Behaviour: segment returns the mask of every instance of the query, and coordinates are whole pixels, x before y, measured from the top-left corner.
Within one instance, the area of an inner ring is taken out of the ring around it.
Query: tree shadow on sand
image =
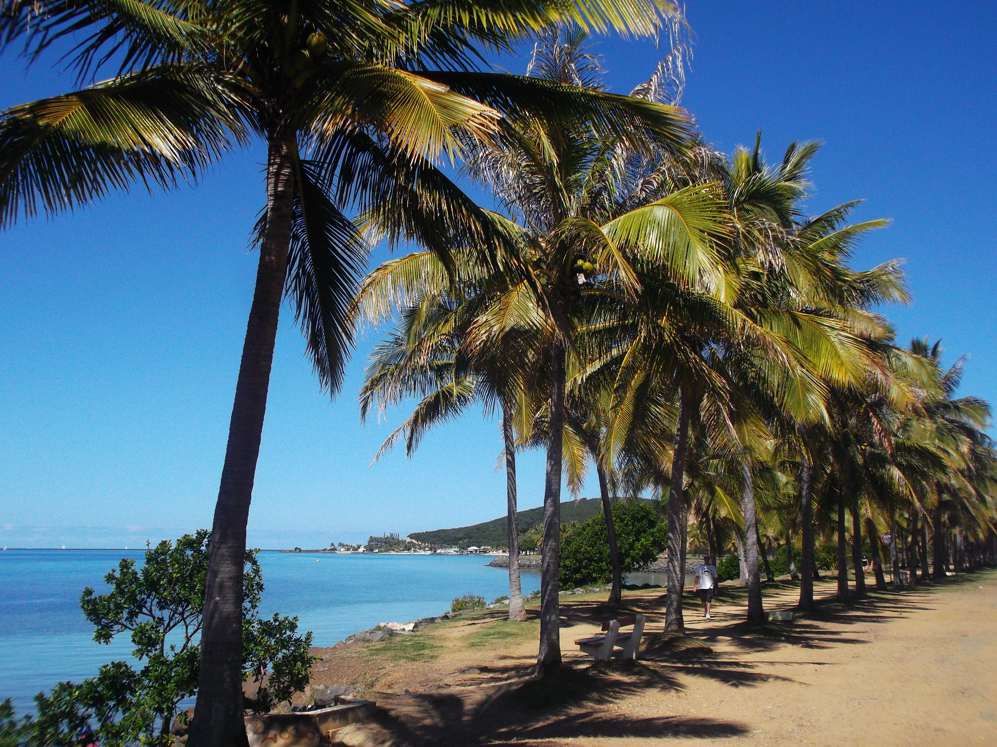
[[[470,667],[455,673],[445,689],[430,693],[373,693],[379,705],[374,720],[382,735],[379,743],[402,745],[529,745],[573,738],[608,739],[628,736],[647,739],[690,738],[717,740],[750,734],[746,723],[678,715],[633,718],[612,708],[619,701],[635,695],[683,691],[688,678],[706,678],[736,688],[755,687],[771,681],[796,682],[792,678],[765,671],[766,664],[824,666],[826,661],[739,661],[729,652],[719,655],[711,644],[723,641],[740,650],[754,652],[777,649],[789,645],[811,650],[870,642],[847,631],[855,626],[866,627],[904,617],[940,601],[935,593],[946,586],[974,581],[971,576],[898,592],[871,591],[867,597],[844,604],[829,600],[821,601],[813,614],[783,623],[749,626],[738,619],[743,611],[723,615],[731,623],[688,631],[687,636],[648,630],[639,662],[599,664],[569,653],[558,675],[536,679],[529,661],[497,652],[489,664]],[[661,631],[664,595],[630,600],[627,608],[614,610],[596,602],[578,602],[562,607],[563,626],[595,625],[616,613],[638,612],[649,616],[649,624]],[[773,608],[790,609],[785,598]]]
[[[535,740],[577,737],[604,738],[627,736],[651,738],[679,737],[724,738],[748,733],[746,727],[735,722],[674,716],[635,719],[612,713],[605,707],[622,698],[648,691],[679,691],[681,687],[674,675],[652,662],[635,664],[577,665],[566,663],[556,675],[544,678],[532,677],[532,669],[520,666],[475,668],[474,678],[478,683],[476,697],[461,697],[455,694],[379,694],[375,721],[399,745],[482,745]]]

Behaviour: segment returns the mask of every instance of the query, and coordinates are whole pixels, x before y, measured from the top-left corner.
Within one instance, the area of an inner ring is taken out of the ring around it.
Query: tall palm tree
[[[375,404],[382,409],[414,394],[421,397],[410,416],[390,434],[378,452],[378,457],[404,437],[406,454],[412,455],[426,429],[459,415],[474,401],[481,401],[487,409],[499,409],[506,473],[509,598],[509,620],[523,621],[526,617],[521,588],[517,510],[516,449],[515,423],[525,419],[516,413],[526,400],[521,393],[529,373],[531,352],[529,341],[504,338],[503,347],[485,351],[476,357],[469,356],[463,344],[469,323],[503,276],[480,253],[459,257],[457,283],[437,256],[429,252],[419,252],[385,263],[366,278],[357,297],[358,312],[372,323],[382,322],[389,310],[399,314],[398,325],[374,351],[360,395],[361,414],[364,419]]]
[[[713,235],[722,229],[718,203],[708,187],[695,187],[658,199],[644,199],[634,191],[621,189],[628,159],[682,150],[688,134],[677,118],[671,131],[630,130],[607,138],[586,127],[552,129],[534,118],[506,129],[496,146],[482,150],[471,162],[471,172],[490,185],[516,222],[508,223],[521,248],[517,267],[521,280],[496,301],[471,331],[470,343],[486,349],[511,330],[524,327],[535,330],[544,338],[544,370],[549,377],[546,394],[547,444],[541,577],[541,633],[537,668],[543,673],[554,671],[560,663],[558,596],[560,521],[559,513],[565,425],[568,351],[579,344],[578,325],[584,311],[611,285],[633,296],[639,287],[642,273],[650,267],[685,286],[715,286],[718,274]],[[552,81],[594,83],[586,57],[576,54],[582,42],[578,37],[540,47],[532,65],[533,73]],[[591,266],[580,272],[579,259]]]
[[[100,0],[11,0],[0,17],[0,37],[6,45],[23,42],[32,59],[65,43],[70,64],[81,83],[111,69],[111,80],[7,110],[0,117],[0,227],[22,216],[68,209],[137,182],[168,187],[199,173],[232,145],[255,135],[266,145],[265,204],[258,227],[259,264],[238,378],[214,520],[201,645],[200,685],[191,740],[194,745],[243,742],[241,662],[242,560],[281,299],[286,292],[293,299],[321,383],[331,391],[338,386],[351,335],[346,310],[365,257],[365,245],[347,214],[351,208],[378,215],[392,238],[411,238],[448,252],[455,246],[494,247],[499,241],[489,220],[433,165],[437,155],[456,157],[467,143],[495,137],[503,116],[530,110],[537,118],[589,125],[619,135],[636,122],[649,123],[671,137],[678,131],[675,114],[570,85],[480,71],[478,47],[507,48],[512,40],[556,23],[642,35],[653,34],[674,7],[664,2],[604,0],[501,2],[484,7],[470,0],[393,1],[131,0],[110,5]]]

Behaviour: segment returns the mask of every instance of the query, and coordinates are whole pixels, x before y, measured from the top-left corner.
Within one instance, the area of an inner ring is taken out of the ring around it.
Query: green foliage
[[[102,743],[165,745],[171,743],[168,731],[180,702],[196,693],[199,672],[201,615],[208,561],[209,532],[202,530],[171,542],[165,541],[147,549],[142,566],[126,558],[104,577],[110,591],[101,595],[88,586],[81,595],[81,609],[94,628],[94,641],[105,645],[121,634],[130,636],[135,664],[118,660],[102,667],[97,676],[78,683],[60,682],[50,693],[36,696],[37,716],[19,723],[30,744],[72,744],[80,730],[90,725]],[[255,681],[259,690],[255,703],[247,699],[247,705],[266,710],[307,685],[312,658],[308,653],[312,634],[299,635],[296,618],[277,615],[263,621],[257,617],[263,589],[262,573],[252,550],[245,554],[243,605],[244,674]],[[0,736],[12,723],[0,710]]]
[[[720,581],[729,580],[739,578],[740,573],[739,566],[739,561],[736,555],[732,554],[723,556],[717,565],[718,576]]]
[[[542,525],[536,525],[520,536],[519,541],[520,550],[533,552],[538,551],[541,545],[542,539]]]
[[[828,570],[836,568],[837,563],[836,546],[829,543],[820,545],[815,548],[815,562],[818,568],[824,570]]]
[[[601,583],[610,580],[612,576],[605,523],[601,514],[583,523],[566,528],[562,541],[560,575],[562,587],[574,587],[592,583]],[[623,572],[633,571],[653,562],[666,546],[666,525],[652,504],[644,501],[624,500],[613,504],[613,517],[620,553]]]
[[[407,539],[401,539],[397,533],[393,533],[380,536],[370,536],[366,545],[367,552],[402,552],[411,551],[420,547],[417,543]]]
[[[270,619],[250,619],[244,626],[244,672],[250,673],[257,686],[254,708],[258,711],[269,711],[279,702],[289,701],[294,693],[304,689],[308,684],[313,657],[309,654],[312,638],[310,631],[303,636],[298,633],[298,621],[296,617],[286,617],[275,613]]]
[[[773,573],[777,577],[784,575],[788,575],[790,571],[789,555],[787,546],[783,545],[775,549],[771,554],[769,558],[769,563]],[[798,558],[798,554],[794,553],[794,557]],[[797,559],[797,566],[799,562]]]
[[[456,614],[466,610],[482,609],[486,606],[486,602],[484,598],[480,596],[467,594],[453,599],[451,605],[451,613]]]
[[[26,741],[29,731],[30,721],[26,718],[18,718],[15,713],[10,699],[5,699],[0,704],[0,747],[16,747]]]

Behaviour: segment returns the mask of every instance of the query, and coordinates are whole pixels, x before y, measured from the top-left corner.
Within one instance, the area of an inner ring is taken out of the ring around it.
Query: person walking
[[[717,578],[717,570],[710,555],[705,555],[702,563],[694,567],[695,578],[694,591],[701,600],[704,608],[704,619],[711,620],[711,607],[716,588]]]

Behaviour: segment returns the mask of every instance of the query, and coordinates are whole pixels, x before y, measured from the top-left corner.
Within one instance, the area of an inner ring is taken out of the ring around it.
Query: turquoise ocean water
[[[445,612],[454,596],[472,592],[490,600],[507,593],[507,571],[486,566],[488,558],[479,556],[353,555],[263,552],[259,556],[265,583],[262,611],[266,616],[275,611],[299,617],[301,629],[313,631],[315,646],[329,646],[358,631],[386,621],[408,621]],[[79,609],[79,598],[84,585],[104,589],[103,577],[123,556],[141,560],[142,551],[108,550],[8,550],[0,552],[0,699],[11,697],[19,713],[32,710],[34,694],[64,680],[77,680],[93,675],[104,662],[129,657],[130,642],[124,637],[107,646],[94,643],[91,637],[92,629]],[[540,588],[538,574],[523,574],[524,594]]]

